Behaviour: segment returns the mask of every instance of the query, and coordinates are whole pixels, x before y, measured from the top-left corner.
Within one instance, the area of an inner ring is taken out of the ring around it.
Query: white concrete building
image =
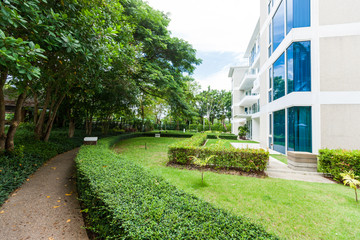
[[[259,22],[258,22],[251,38],[244,56],[247,60],[248,63],[244,66],[234,67],[230,68],[229,75],[232,79],[232,130],[233,133],[238,134],[238,126],[248,125],[250,131],[247,137],[255,140],[260,141],[260,132],[259,134],[260,123],[259,104],[260,98],[259,91],[260,93],[259,74],[258,76],[259,68],[260,51],[259,40]]]
[[[259,59],[255,59],[248,67],[251,70],[258,69],[256,78],[259,80],[260,90],[253,86],[253,93],[260,92],[260,112],[251,115],[252,131],[252,139],[259,140],[262,147],[267,147],[283,153],[290,151],[301,151],[317,153],[320,148],[333,148],[356,149],[360,148],[360,48],[360,0],[260,0],[260,20],[248,45],[254,46],[254,33],[259,35]],[[237,133],[235,128],[239,113],[243,113],[242,108],[245,102],[238,102],[236,98],[238,93],[241,98],[241,89],[236,83],[236,67],[230,70],[229,76],[233,78],[233,119],[234,125],[233,132]],[[246,57],[251,57],[248,47]],[[259,118],[259,124],[253,123]],[[245,80],[243,75],[240,84]]]

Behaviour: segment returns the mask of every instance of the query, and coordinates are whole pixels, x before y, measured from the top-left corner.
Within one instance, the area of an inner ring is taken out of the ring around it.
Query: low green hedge
[[[97,146],[82,146],[76,159],[79,195],[91,230],[96,233],[98,238],[103,239],[277,239],[277,237],[268,233],[261,227],[252,223],[248,219],[232,215],[225,211],[214,207],[210,204],[178,189],[167,182],[163,178],[155,176],[148,171],[132,162],[125,159],[108,149],[110,145],[122,138],[110,138],[101,140]]]
[[[140,135],[138,136],[149,137],[154,137],[155,135],[160,133],[160,137],[165,137],[182,138],[189,138],[193,136],[195,134],[191,133],[187,133],[189,132],[183,133],[176,133],[160,131],[156,132],[155,131],[151,132],[137,133]]]
[[[238,136],[233,134],[222,134],[218,137],[221,139],[236,140],[237,140]]]
[[[227,148],[224,147],[225,143],[221,140],[216,142],[216,144],[205,147],[200,147],[201,144],[189,144],[185,141],[178,142],[169,146],[168,155],[170,163],[174,163],[186,165],[192,164],[192,157],[190,156],[195,156],[199,158],[207,158],[208,156],[215,155],[208,163],[208,166],[216,168],[217,167],[236,168],[243,171],[258,171],[262,172],[265,171],[267,164],[269,160],[269,152],[262,149],[253,149],[249,148],[245,149]]]
[[[320,149],[319,152],[319,161],[320,167],[323,172],[331,174],[336,181],[341,181],[342,177],[341,178],[340,173],[344,173],[346,171],[353,170],[356,175],[360,175],[360,150],[346,150],[338,149],[334,150],[328,149]]]

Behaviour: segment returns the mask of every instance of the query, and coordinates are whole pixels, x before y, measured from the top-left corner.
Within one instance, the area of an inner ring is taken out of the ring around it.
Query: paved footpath
[[[45,239],[48,240],[88,240],[86,230],[83,228],[84,224],[77,196],[74,176],[75,172],[75,166],[74,159],[78,150],[76,149],[57,156],[49,161],[43,166],[33,175],[17,190],[13,193],[0,209],[0,239],[5,240]]]

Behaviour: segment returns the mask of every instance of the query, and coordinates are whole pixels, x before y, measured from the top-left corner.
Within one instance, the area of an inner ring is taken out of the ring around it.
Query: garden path
[[[87,240],[88,238],[84,225],[79,203],[77,197],[74,174],[75,174],[75,166],[74,159],[77,153],[78,149],[77,149],[58,155],[46,163],[21,186],[21,187],[11,194],[10,198],[6,201],[0,209],[0,239],[13,240],[25,239],[68,240]]]

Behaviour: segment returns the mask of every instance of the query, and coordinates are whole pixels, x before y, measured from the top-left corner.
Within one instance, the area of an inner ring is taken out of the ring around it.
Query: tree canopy
[[[1,3],[0,20],[0,70],[1,74],[0,89],[0,149],[10,151],[14,149],[13,137],[20,120],[19,115],[26,96],[32,97],[43,111],[35,112],[34,120],[36,125],[34,131],[37,138],[47,141],[59,110],[66,109],[69,120],[83,116],[89,124],[95,115],[107,118],[119,112],[131,112],[133,107],[139,105],[138,96],[146,95],[165,100],[172,108],[189,115],[194,112],[186,97],[186,88],[193,80],[190,76],[201,60],[196,58],[196,51],[188,42],[172,36],[168,29],[169,19],[163,12],[152,9],[146,2],[139,0],[50,0],[5,0]],[[16,111],[7,133],[5,135],[5,116],[4,87],[6,83],[15,86],[18,92]],[[12,76],[9,83],[8,76]]]

